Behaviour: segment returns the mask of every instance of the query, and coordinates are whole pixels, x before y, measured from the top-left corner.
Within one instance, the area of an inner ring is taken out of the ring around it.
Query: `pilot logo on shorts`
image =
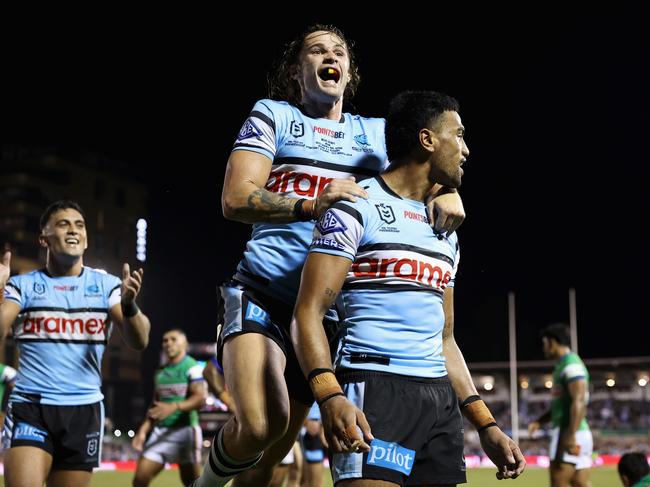
[[[390,469],[398,471],[409,476],[414,463],[415,451],[404,447],[394,442],[386,442],[375,438],[370,444],[371,449],[367,456],[367,464]]]
[[[381,220],[389,224],[394,223],[396,219],[393,210],[391,206],[383,203],[375,205],[379,214]]]

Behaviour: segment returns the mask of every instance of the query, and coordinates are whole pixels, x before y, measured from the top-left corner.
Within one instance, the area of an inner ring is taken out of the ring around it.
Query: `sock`
[[[209,456],[202,473],[200,477],[191,484],[192,487],[223,487],[231,478],[239,473],[249,469],[259,462],[263,453],[252,459],[242,461],[233,459],[226,454],[223,443],[223,429],[221,429],[217,437],[213,442],[211,447]]]

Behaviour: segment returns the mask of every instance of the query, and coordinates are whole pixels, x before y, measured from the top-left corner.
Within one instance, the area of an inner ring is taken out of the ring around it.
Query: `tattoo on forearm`
[[[336,298],[337,294],[338,293],[329,288],[326,288],[325,291],[325,295],[332,301]]]
[[[247,207],[239,209],[240,216],[246,217],[253,221],[283,221],[281,222],[293,221],[295,218],[293,211],[296,200],[272,193],[265,189],[259,188],[250,193],[247,199]]]

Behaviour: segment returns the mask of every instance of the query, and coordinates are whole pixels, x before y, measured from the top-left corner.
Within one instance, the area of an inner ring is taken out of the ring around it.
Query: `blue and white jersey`
[[[108,312],[109,308],[119,303],[121,298],[121,280],[117,277],[85,266],[79,276],[52,277],[44,270],[33,271],[27,274],[10,277],[6,287],[5,299],[16,302],[20,307],[20,312],[13,326],[13,335],[19,347],[20,353],[17,383],[9,400],[17,402],[37,402],[56,405],[80,405],[96,403],[104,398],[101,392],[101,362],[104,350],[111,333],[112,325]]]
[[[355,176],[358,181],[378,174],[386,165],[386,154],[383,119],[362,117],[345,113],[339,121],[311,118],[289,103],[260,99],[256,104],[242,128],[232,151],[245,150],[261,153],[272,160],[272,169],[265,187],[269,191],[288,197],[314,199],[332,179]],[[293,305],[297,295],[302,267],[306,257],[314,225],[311,221],[288,223],[260,223],[253,226],[252,234],[238,268],[237,279],[275,298]]]
[[[459,250],[456,233],[447,238],[434,232],[430,226],[425,205],[420,202],[401,198],[390,189],[379,176],[361,183],[370,196],[368,200],[358,199],[356,203],[338,202],[323,215],[316,226],[310,252],[319,252],[345,257],[352,261],[341,292],[339,310],[343,328],[335,362],[337,367],[383,371],[403,375],[434,378],[446,375],[445,360],[442,354],[442,333],[444,326],[443,294],[446,287],[453,285],[459,259]]]

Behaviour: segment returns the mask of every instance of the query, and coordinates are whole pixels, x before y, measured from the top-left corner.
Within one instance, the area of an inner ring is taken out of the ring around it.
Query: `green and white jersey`
[[[641,479],[636,483],[631,487],[645,487],[650,486],[650,475],[647,475]]]
[[[589,400],[589,374],[583,362],[577,354],[570,352],[559,359],[553,372],[552,402],[551,403],[552,423],[554,427],[558,427],[562,429],[568,426],[570,416],[571,398],[568,386],[571,381],[582,379],[586,380],[586,404]],[[587,430],[589,429],[586,419],[584,417],[579,426],[578,430]]]
[[[180,402],[187,398],[190,384],[197,381],[203,381],[202,371],[203,369],[194,358],[186,355],[182,361],[176,364],[168,364],[158,369],[155,375],[155,394],[159,401],[166,402]],[[157,426],[168,427],[173,427],[194,426],[198,425],[198,414],[196,410],[185,412],[179,410],[157,423]]]
[[[4,396],[6,386],[12,383],[16,380],[17,371],[10,366],[4,364],[0,364],[0,404],[1,406]]]

